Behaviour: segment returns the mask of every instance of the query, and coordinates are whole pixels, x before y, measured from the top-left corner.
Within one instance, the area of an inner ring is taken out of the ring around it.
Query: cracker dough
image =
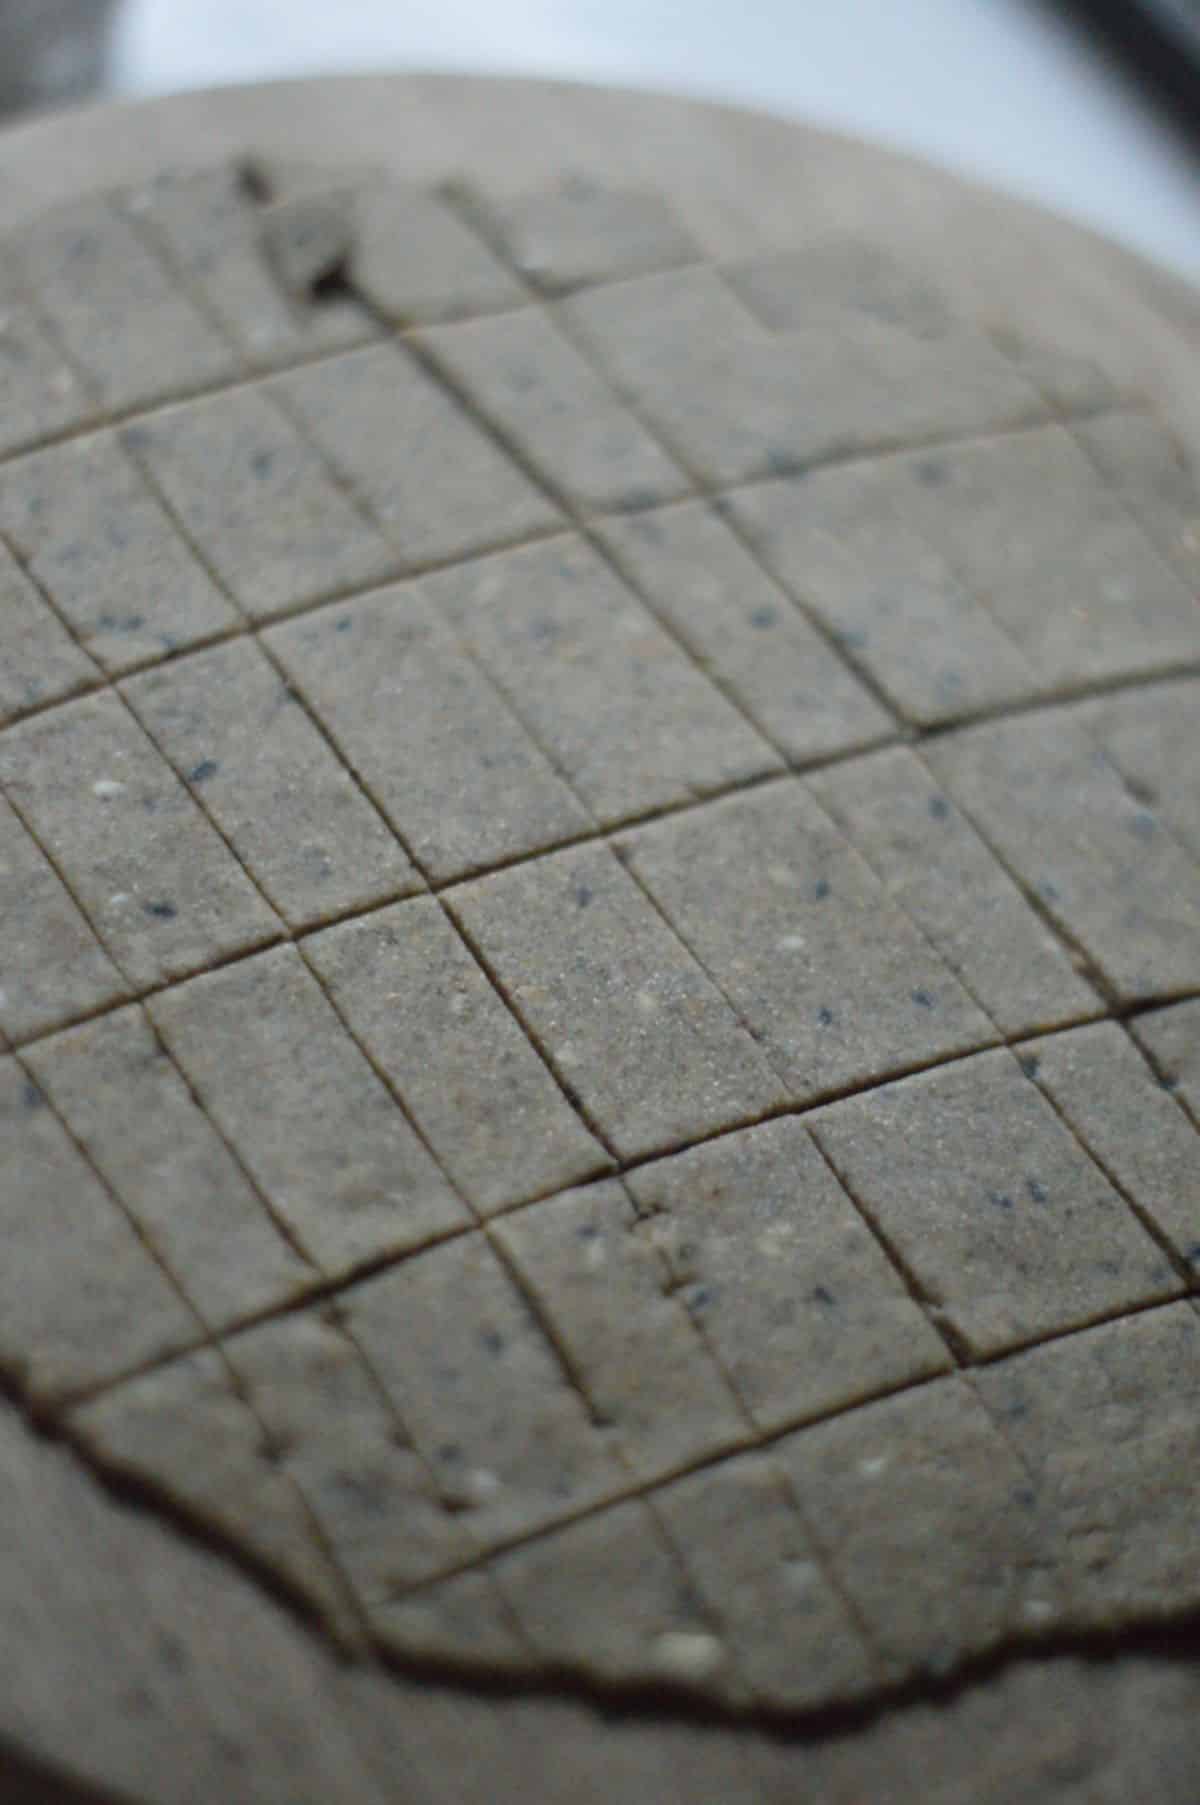
[[[495,186],[263,158],[140,176],[22,224],[0,256],[0,1386],[0,1482],[23,1544],[0,1578],[0,1634],[21,1638],[0,1731],[41,1756],[64,1674],[88,1774],[155,1805],[208,1798],[495,1801],[630,1798],[1091,1804],[1150,1794],[1128,1725],[1193,1719],[1187,1678],[1131,1653],[1110,1674],[1078,1658],[1161,1626],[1172,1651],[1197,1619],[1200,1542],[1187,1476],[1200,1460],[1200,628],[1194,475],[1131,360],[1138,333],[1102,337],[1086,304],[1043,340],[1027,308],[983,305],[1004,244],[955,281],[897,213],[891,247],[836,184],[779,241],[701,179],[685,204],[640,184],[541,177],[544,146]],[[277,235],[338,195],[345,245],[280,281]],[[187,1755],[149,1762],[168,1668],[193,1690],[165,1709]],[[81,1559],[104,1596],[86,1633],[69,1595]],[[130,1675],[158,1663],[135,1708],[92,1648]],[[483,150],[521,132],[512,111],[478,125]],[[1020,261],[1045,306],[1050,258]],[[596,1700],[638,1713],[601,1729]]]

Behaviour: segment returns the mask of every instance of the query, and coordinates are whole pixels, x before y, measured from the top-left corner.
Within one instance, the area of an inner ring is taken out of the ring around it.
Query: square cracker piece
[[[786,1092],[750,1034],[685,947],[607,848],[589,847],[552,855],[448,891],[445,900],[473,946],[477,948],[518,1016],[588,1120],[623,1159],[656,1152],[763,1113],[785,1101]]]
[[[1063,1330],[1178,1294],[1182,1284],[1161,1249],[1008,1050],[996,1049],[847,1099],[809,1117],[812,1132],[843,1183],[916,1284],[934,1314],[974,1358],[987,1357]]]
[[[643,1232],[662,1252],[679,1293],[756,1425],[766,1433],[847,1408],[869,1397],[950,1368],[949,1352],[796,1117],[786,1117],[720,1137],[635,1169],[625,1181],[644,1217]]]

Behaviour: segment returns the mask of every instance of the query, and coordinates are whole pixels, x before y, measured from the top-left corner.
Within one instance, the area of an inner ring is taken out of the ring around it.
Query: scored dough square
[[[111,674],[123,672],[234,628],[240,618],[171,521],[162,504],[126,456],[115,435],[89,435],[0,468],[0,526],[88,652]]]
[[[780,767],[780,758],[694,664],[591,548],[577,539],[557,539],[430,576],[421,587],[474,651],[529,729],[600,822],[613,823],[736,784]]]
[[[907,453],[896,464],[908,483],[908,506],[922,529],[942,550],[1046,682],[1064,689],[1100,679],[1151,674],[1200,655],[1200,613],[1191,590],[1163,560],[1124,505],[1062,426],[1050,425],[1031,432],[925,454]]]
[[[1180,1476],[1194,1473],[1200,1454],[1200,1320],[1192,1306],[1180,1303],[1086,1330],[982,1368],[973,1379],[988,1409],[1032,1468],[1060,1540],[1063,1579],[1075,1622],[1108,1626],[1123,1619],[1177,1612],[1200,1601],[1200,1581],[1191,1551],[1195,1506],[1193,1489]]]
[[[416,186],[385,179],[361,187],[354,198],[353,286],[376,313],[398,327],[521,306],[527,299],[526,291],[479,237],[440,197]]]
[[[895,458],[878,458],[749,488],[725,499],[731,517],[770,570],[803,607],[814,613],[850,659],[879,685],[893,705],[918,726],[926,726],[1028,698],[1046,686],[1045,681],[915,522],[902,467]]]
[[[293,929],[309,926],[420,887],[420,879],[394,835],[273,665],[253,640],[244,638],[176,661],[127,682],[122,691],[150,735],[213,819],[276,909]]]
[[[776,587],[715,510],[703,503],[688,503],[606,522],[596,529],[606,550],[660,620],[786,758],[799,763],[834,753],[859,749],[888,736],[896,724],[785,593]]]
[[[437,1495],[429,1470],[408,1442],[402,1426],[353,1340],[311,1310],[286,1315],[236,1335],[224,1349],[293,1482],[299,1487],[340,1568],[364,1605],[469,1561],[475,1550],[461,1514],[451,1513]]]
[[[555,854],[448,891],[445,900],[572,1098],[577,1094],[585,1114],[624,1159],[654,1152],[760,1114],[784,1101],[787,1095],[756,1044],[710,980],[607,848],[592,847]]]
[[[995,1041],[997,1033],[957,980],[802,785],[790,780],[625,835],[620,846],[631,870],[758,1038],[796,1101],[802,1102]]]
[[[1071,962],[1060,941],[1031,908],[1014,881],[966,819],[942,794],[922,759],[906,748],[898,748],[812,774],[808,785],[876,873],[889,893],[928,938],[1003,1034],[1011,1036],[1100,1014],[1103,1004]]]
[[[685,477],[541,308],[530,309],[425,332],[416,340],[466,393],[472,403],[536,470],[541,480],[569,503],[587,510],[639,506],[684,495],[690,487]]]
[[[1039,1499],[1015,1453],[961,1378],[949,1377],[899,1396],[871,1403],[838,1419],[807,1428],[775,1445],[774,1453],[793,1481],[802,1512],[886,1673],[945,1673],[972,1650],[1053,1624],[1062,1604],[1058,1567],[1042,1531]]]
[[[154,997],[147,1006],[152,1020],[188,1079],[306,1255],[331,1277],[371,1260],[406,1251],[464,1224],[467,1212],[408,1123],[403,1112],[344,1028],[330,1003],[294,948],[287,947],[232,964]]]
[[[1053,711],[986,725],[930,743],[924,754],[940,782],[1036,902],[1087,955],[1121,1002],[1137,1002],[1194,988],[1200,979],[1200,870],[1151,810],[1141,806],[1100,751],[1072,722],[1070,711]]]
[[[654,1479],[708,1454],[750,1440],[750,1431],[719,1368],[690,1321],[681,1299],[669,1293],[669,1270],[651,1239],[642,1234],[625,1190],[615,1181],[602,1181],[502,1217],[494,1226],[494,1239],[528,1285],[538,1309],[599,1420],[610,1427],[616,1444],[639,1479]]]
[[[663,1252],[675,1285],[757,1427],[767,1432],[830,1413],[950,1367],[947,1350],[796,1118],[785,1118],[733,1133],[636,1169],[625,1182],[647,1220],[644,1230]]]
[[[0,350],[5,370],[4,405],[0,413],[0,454],[7,454],[82,425],[98,409],[78,375],[64,359],[44,325],[10,287],[12,270],[0,270]]]
[[[523,1674],[536,1664],[530,1647],[518,1633],[516,1620],[487,1569],[469,1569],[372,1605],[368,1612],[371,1630],[385,1648],[402,1657],[416,1655],[420,1660],[457,1664],[474,1673],[482,1660],[492,1674]]]
[[[201,969],[222,957],[279,937],[280,923],[234,857],[119,698],[109,693],[72,703],[36,717],[0,737],[0,779],[126,977],[134,986],[152,986]]]
[[[1200,1134],[1179,1104],[1162,1085],[1130,1036],[1117,1024],[1108,1021],[1027,1043],[1021,1047],[1022,1066],[1047,1094],[1089,1152],[1175,1251],[1178,1258],[1200,1273]]]
[[[876,1678],[875,1661],[819,1559],[790,1488],[774,1461],[743,1455],[658,1488],[652,1502],[702,1599],[720,1625],[735,1665],[755,1702],[777,1708],[804,1709],[863,1693]]]
[[[559,525],[558,511],[445,388],[424,371],[413,354],[398,345],[382,345],[310,366],[273,381],[270,387],[303,426],[345,484],[369,510],[391,544],[401,568],[408,570],[525,539]],[[414,481],[414,460],[419,458],[420,478]]]
[[[1172,1296],[1182,1288],[1164,1254],[1008,1051],[997,1049],[836,1103],[808,1118],[813,1133],[844,1185],[917,1283],[935,1313],[976,1357],[985,1357],[1090,1320]]]
[[[480,210],[490,232],[512,264],[538,289],[549,294],[698,260],[701,252],[663,198],[654,192],[611,187],[576,177],[558,185],[514,196],[489,195],[473,189],[470,202]]]
[[[712,269],[696,267],[577,293],[560,308],[568,328],[611,373],[615,382],[689,472],[711,486],[738,483],[801,467],[818,458],[849,449],[868,432],[875,373],[850,335],[786,345],[767,332]]]
[[[1131,1021],[1131,1030],[1139,1044],[1147,1051],[1164,1080],[1179,1094],[1200,1129],[1200,999],[1193,999],[1147,1013]]]
[[[919,263],[897,257],[873,239],[855,237],[840,231],[807,234],[802,249],[769,252],[723,267],[723,276],[763,323],[777,332],[809,328],[835,329],[850,314],[861,313],[887,326],[902,327],[916,338],[937,339],[960,326],[942,289],[930,280]]]
[[[130,223],[106,197],[96,197],[63,206],[15,234],[9,247],[69,356],[81,367],[104,410],[121,411],[232,379],[240,372],[237,356],[173,280],[163,262],[147,248]]]
[[[577,837],[591,828],[592,820],[490,682],[439,621],[420,587],[408,584],[342,603],[268,633],[264,639],[422,870],[435,881],[445,880]]]
[[[4,922],[5,951],[0,974],[0,1027],[14,1040],[24,1039],[111,1004],[127,993],[126,983],[56,871],[5,800],[0,795],[0,917]]]
[[[1148,412],[1129,410],[1074,424],[1074,436],[1180,578],[1194,590],[1200,587],[1200,498],[1195,477],[1178,443]]]
[[[696,1609],[682,1567],[643,1500],[636,1498],[550,1534],[493,1560],[491,1571],[533,1645],[550,1668],[570,1671],[593,1682],[687,1681],[712,1677],[714,1669],[728,1665],[728,1653]],[[725,1682],[735,1696],[742,1690],[734,1673]],[[613,1610],[614,1599],[622,1600],[622,1610]]]
[[[1103,749],[1108,759],[1120,774],[1130,794],[1155,812],[1192,855],[1200,862],[1200,784],[1186,779],[1196,746],[1200,744],[1200,681],[1195,678],[1147,685],[1079,704],[1064,718],[1083,728]]]
[[[456,1238],[353,1288],[342,1300],[352,1329],[419,1450],[432,1468],[439,1494],[454,1505],[476,1545],[486,1549],[523,1536],[624,1493],[634,1482],[617,1455],[610,1436],[594,1423],[552,1345],[505,1266],[481,1233]]]
[[[195,1100],[140,1009],[133,1006],[69,1030],[27,1051],[26,1061],[80,1147],[112,1189],[201,1318],[215,1330],[257,1310],[293,1301],[319,1274],[296,1254],[214,1127]]]
[[[97,684],[100,675],[88,654],[77,644],[47,602],[0,541],[0,725]]]
[[[116,1203],[83,1158],[38,1087],[13,1058],[0,1058],[0,1228],[6,1245],[20,1248],[20,1258],[0,1260],[0,1371],[24,1393],[41,1404],[113,1380],[118,1374],[195,1342],[203,1331]]]
[[[447,1170],[473,1207],[484,1215],[597,1174],[612,1161],[573,1110],[541,1058],[436,902],[417,898],[305,939],[302,953],[363,1046],[397,1090]]]
[[[377,531],[352,504],[325,465],[261,386],[241,388],[209,399],[147,416],[121,432],[122,443],[134,456],[241,609],[258,621],[351,588],[382,580],[396,568],[396,558]]]

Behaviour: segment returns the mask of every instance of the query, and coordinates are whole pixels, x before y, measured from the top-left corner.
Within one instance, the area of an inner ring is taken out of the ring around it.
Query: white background
[[[142,94],[290,75],[395,67],[521,72],[645,86],[754,104],[887,141],[1066,212],[1200,279],[1200,160],[1153,110],[1134,85],[1081,37],[1031,0],[127,0],[118,25],[114,74],[119,91]]]

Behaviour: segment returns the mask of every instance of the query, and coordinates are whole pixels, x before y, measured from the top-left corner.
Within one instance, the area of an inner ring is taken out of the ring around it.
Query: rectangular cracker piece
[[[1095,680],[1151,674],[1200,656],[1200,610],[1190,589],[1162,558],[1126,507],[1064,428],[1051,424],[1037,430],[950,448],[932,455],[908,454],[898,465],[909,473],[909,505],[918,524],[953,562],[974,595],[981,597],[1045,681],[1064,689]]]
[[[977,1357],[986,1357],[1106,1315],[1171,1297],[1182,1288],[1161,1250],[1008,1051],[998,1049],[858,1095],[813,1114],[808,1125],[841,1180],[887,1244],[911,1273],[935,1316]]]
[[[70,1431],[101,1466],[132,1478],[166,1496],[211,1535],[228,1539],[328,1617],[338,1621],[344,1612],[344,1589],[317,1537],[298,1488],[268,1460],[263,1427],[244,1399],[236,1394],[229,1371],[218,1355],[204,1348],[159,1369],[138,1376],[70,1413]]]
[[[698,1612],[688,1590],[684,1571],[642,1499],[632,1499],[496,1558],[491,1570],[545,1666],[573,1673],[592,1683],[702,1683],[706,1691],[737,1695],[743,1690],[729,1663],[729,1652]]]
[[[100,675],[90,657],[74,640],[0,539],[0,725],[96,684]]]
[[[58,209],[15,234],[12,242],[29,286],[73,360],[83,369],[105,411],[121,411],[232,379],[238,373],[238,357],[171,278],[164,264],[146,247],[128,220],[104,197],[91,197]]]
[[[261,249],[261,214],[231,163],[180,174],[173,171],[123,195],[121,209],[155,238],[181,282],[199,299],[253,368],[267,367],[322,350],[357,344],[379,332],[366,309],[348,295],[331,296],[307,304],[287,295],[277,281]]]
[[[1196,1122],[1200,1127],[1200,999],[1193,999],[1137,1017],[1130,1025],[1134,1037],[1147,1051],[1165,1080],[1184,1100]]]
[[[850,336],[784,343],[766,332],[711,268],[689,268],[588,290],[563,301],[560,312],[570,332],[586,346],[690,474],[708,484],[722,486],[795,469],[856,442],[865,432],[875,375]]]
[[[932,943],[1004,1035],[1018,1035],[1096,1015],[1103,1009],[1094,991],[1074,968],[1063,946],[1029,904],[967,820],[942,794],[926,765],[912,751],[898,748],[812,774],[809,787],[870,865],[889,893]]]
[[[434,900],[415,899],[307,938],[303,954],[362,1044],[396,1088],[464,1196],[483,1215],[592,1176],[610,1166],[610,1158],[576,1115],[530,1042]]]
[[[0,796],[0,919],[5,923],[0,961],[0,1026],[14,1040],[24,1039],[113,1003],[126,993],[126,984],[69,891],[7,802]]]
[[[625,1181],[639,1208],[649,1218],[643,1231],[663,1252],[675,1285],[756,1424],[766,1433],[845,1408],[876,1394],[949,1369],[948,1352],[796,1117],[761,1124],[638,1168]]]
[[[1084,1145],[1185,1260],[1200,1274],[1200,1134],[1162,1085],[1123,1028],[1107,1021],[1028,1043],[1021,1048],[1022,1063],[1060,1111]]]
[[[337,593],[383,579],[397,562],[380,535],[351,503],[322,462],[262,387],[250,387],[158,413],[124,429],[121,437],[241,609],[258,621]]]
[[[641,1231],[628,1197],[615,1181],[603,1181],[536,1204],[498,1220],[492,1233],[516,1266],[600,1421],[611,1427],[617,1445],[639,1479],[652,1480],[707,1455],[749,1439],[749,1431],[714,1360],[691,1324],[680,1299],[669,1294],[670,1273],[652,1239]]]
[[[119,699],[111,694],[79,700],[31,720],[0,737],[0,782],[68,883],[105,945],[131,983],[141,988],[177,978],[278,936],[280,924],[231,853]]]
[[[957,1377],[949,1377],[800,1431],[775,1445],[775,1454],[793,1481],[803,1514],[882,1662],[885,1677],[947,1673],[971,1653],[1051,1623],[1061,1606],[1057,1565],[1024,1469],[968,1387]]]
[[[1200,979],[1200,870],[1152,811],[1140,805],[1098,748],[1072,724],[1069,712],[1049,711],[1017,720],[992,724],[930,743],[924,751],[936,777],[1029,894],[1086,955],[1121,1002],[1136,1002],[1193,988]]]
[[[279,1454],[285,1471],[300,1488],[342,1570],[362,1602],[371,1602],[469,1561],[474,1549],[461,1517],[448,1510],[437,1495],[425,1464],[404,1439],[403,1431],[353,1341],[313,1310],[278,1317],[229,1339],[225,1350]]]
[[[888,456],[746,489],[726,499],[733,520],[783,586],[826,627],[851,660],[877,683],[892,704],[917,725],[930,725],[1037,695],[1046,683],[1010,636],[962,581],[948,560],[919,529],[907,491],[907,470],[925,468],[924,460],[907,466]]]
[[[785,1101],[784,1088],[728,1005],[610,852],[596,847],[568,851],[481,879],[447,894],[447,902],[523,1023],[588,1115],[624,1159],[656,1151],[759,1115]]]
[[[452,319],[521,306],[527,298],[525,290],[479,237],[437,195],[412,184],[384,180],[363,186],[354,199],[354,238],[349,271],[354,290],[365,297],[374,311],[396,326]]]
[[[701,253],[661,195],[654,192],[604,186],[582,178],[572,178],[556,186],[512,196],[471,195],[487,221],[489,231],[513,266],[542,292],[552,294],[697,260]]]
[[[27,447],[83,424],[96,409],[78,373],[66,362],[44,323],[16,291],[10,271],[0,270],[0,367],[4,374],[4,405],[0,413],[0,456]],[[0,239],[0,261],[11,256],[7,239]]]
[[[819,1561],[779,1468],[769,1460],[743,1455],[671,1483],[654,1492],[653,1504],[705,1606],[711,1611],[755,1702],[772,1708],[803,1709],[849,1699],[867,1690],[875,1677],[875,1663]]]
[[[888,736],[896,724],[787,596],[775,586],[714,510],[702,503],[691,503],[605,522],[596,529],[605,548],[653,612],[790,761],[798,763],[862,748]]]
[[[369,509],[394,548],[402,568],[412,569],[531,537],[558,525],[559,513],[457,401],[401,345],[389,344],[350,354],[280,377],[271,385],[349,487]]]
[[[682,939],[757,1035],[796,1101],[803,1102],[994,1041],[996,1032],[936,953],[801,784],[790,780],[634,831],[621,840],[622,855]]]
[[[89,435],[9,464],[0,471],[0,527],[91,656],[110,674],[122,673],[234,627],[238,615],[171,522],[158,499],[126,457],[114,434]]]
[[[155,997],[148,1007],[151,1017],[186,1076],[298,1242],[326,1275],[336,1275],[363,1263],[412,1249],[463,1224],[467,1214],[380,1079],[351,1039],[295,949],[288,946],[234,964]]]
[[[941,339],[958,325],[947,297],[919,263],[899,258],[873,239],[855,237],[843,231],[807,232],[802,248],[767,252],[723,267],[724,279],[767,327],[778,332],[814,329],[829,331],[856,314],[927,340]]]
[[[980,1369],[973,1379],[989,1410],[1030,1466],[1058,1534],[1072,1625],[1110,1628],[1192,1608],[1200,1598],[1195,1552],[1195,1495],[1189,1480],[1200,1460],[1200,1320],[1189,1305],[1178,1304],[1086,1330]]]
[[[779,757],[662,630],[654,618],[590,547],[577,540],[558,539],[429,576],[423,584],[426,595],[453,623],[587,806],[606,824],[715,791],[780,767]]]
[[[620,1494],[631,1483],[607,1436],[592,1424],[579,1394],[570,1385],[555,1352],[498,1257],[481,1234],[455,1239],[355,1288],[344,1299],[351,1327],[419,1448],[430,1463],[441,1494],[463,1515],[468,1533],[480,1547],[493,1547]]]
[[[421,590],[410,584],[340,604],[268,633],[264,639],[424,872],[440,881],[520,856],[590,831],[591,819],[481,671],[438,620]]]
[[[419,887],[420,879],[393,834],[255,641],[243,638],[176,661],[127,682],[122,691],[168,760],[209,812],[277,910],[294,930]]]
[[[447,1666],[462,1665],[471,1678],[478,1678],[482,1667],[491,1675],[526,1674],[535,1663],[528,1646],[519,1635],[512,1614],[487,1570],[466,1570],[371,1605],[369,1612],[370,1628],[383,1646],[401,1657]]]
[[[1073,430],[1079,442],[1113,490],[1120,496],[1159,551],[1194,592],[1200,588],[1200,496],[1196,475],[1182,449],[1165,428],[1146,412],[1129,410],[1074,424]]]
[[[221,1328],[237,1318],[296,1297],[318,1274],[295,1253],[189,1090],[140,1009],[132,1007],[69,1030],[29,1050],[25,1060],[84,1151],[124,1205],[196,1311],[211,1327]]]
[[[1068,718],[1085,730],[1102,748],[1135,799],[1154,811],[1199,862],[1200,858],[1200,784],[1195,780],[1193,763],[1200,740],[1200,680],[1194,678],[1137,687],[1078,704]]]
[[[7,1256],[0,1263],[0,1366],[35,1402],[53,1403],[64,1393],[97,1385],[130,1368],[194,1341],[203,1331],[69,1137],[40,1090],[12,1057],[0,1059],[0,1227]]]
[[[517,312],[425,332],[417,339],[474,405],[538,472],[541,481],[571,504],[585,510],[644,506],[686,494],[687,479],[542,309],[527,308]]]
[[[354,293],[363,298],[375,315],[398,327],[460,319],[523,306],[529,299],[526,289],[481,237],[439,193],[411,182],[377,177],[359,183],[352,199],[353,235],[347,273]]]

